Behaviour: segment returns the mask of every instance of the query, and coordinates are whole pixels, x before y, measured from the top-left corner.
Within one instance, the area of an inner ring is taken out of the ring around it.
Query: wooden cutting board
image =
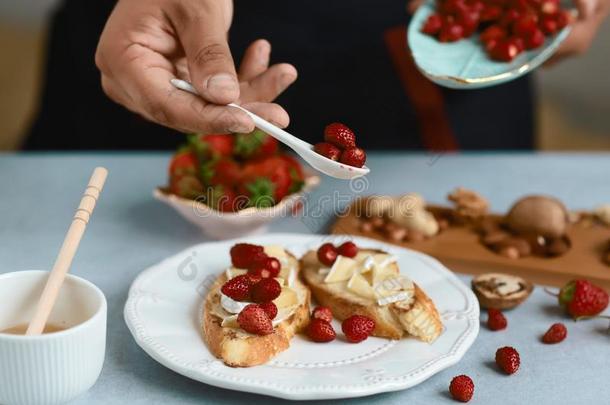
[[[596,224],[586,224],[580,223],[571,225],[568,232],[573,247],[561,257],[547,258],[533,256],[517,259],[508,259],[493,252],[479,242],[479,235],[469,226],[452,226],[432,238],[417,242],[393,242],[377,231],[364,232],[360,230],[360,220],[355,214],[355,210],[351,208],[347,214],[337,219],[330,230],[334,234],[347,234],[367,237],[409,248],[428,254],[438,259],[449,268],[457,272],[468,274],[478,274],[492,272],[501,272],[519,276],[539,284],[559,287],[575,278],[586,278],[610,291],[610,266],[602,262],[602,254],[610,241],[610,228]]]

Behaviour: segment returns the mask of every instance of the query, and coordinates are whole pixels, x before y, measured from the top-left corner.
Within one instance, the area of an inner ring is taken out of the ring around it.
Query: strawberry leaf
[[[260,177],[255,180],[249,183],[245,186],[250,195],[250,201],[249,206],[260,208],[269,207],[273,206],[275,203],[273,196],[274,196],[275,186],[271,180],[263,177]]]
[[[219,159],[215,158],[204,162],[200,164],[199,174],[200,178],[205,185],[210,184],[210,182],[215,173],[215,166],[218,160]]]
[[[262,131],[257,129],[252,132],[245,134],[237,134],[236,137],[234,153],[245,158],[246,158],[256,153],[263,143],[268,135]]]
[[[568,304],[572,301],[575,291],[576,283],[573,281],[567,284],[560,290],[559,295],[559,303],[563,306]]]
[[[292,166],[289,170],[290,176],[292,181],[289,189],[289,193],[291,194],[300,191],[303,187],[305,183],[303,179],[302,180],[297,170],[293,167]]]

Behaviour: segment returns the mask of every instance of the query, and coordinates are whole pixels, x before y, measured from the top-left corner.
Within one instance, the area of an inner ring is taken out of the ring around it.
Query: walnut
[[[489,205],[488,201],[479,194],[473,191],[459,187],[448,195],[448,199],[456,205],[455,210],[459,216],[470,219],[475,219],[484,216],[488,211]]]
[[[604,204],[599,206],[594,210],[594,214],[597,219],[602,223],[605,225],[610,226],[610,204]]]

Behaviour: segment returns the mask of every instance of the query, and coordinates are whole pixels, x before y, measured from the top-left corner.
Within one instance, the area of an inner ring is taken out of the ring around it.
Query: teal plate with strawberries
[[[553,35],[546,37],[543,45],[536,49],[522,52],[510,62],[499,62],[491,59],[485,50],[483,44],[476,33],[469,37],[450,43],[441,43],[435,37],[422,33],[421,29],[429,16],[435,12],[436,0],[429,0],[420,7],[414,15],[408,27],[408,44],[416,65],[421,72],[432,81],[442,86],[457,89],[477,89],[496,85],[513,80],[535,69],[549,59],[569,34],[571,29],[570,24]]]

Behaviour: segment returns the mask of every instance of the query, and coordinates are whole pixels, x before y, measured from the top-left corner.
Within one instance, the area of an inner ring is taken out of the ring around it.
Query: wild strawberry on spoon
[[[366,155],[363,149],[357,147],[355,135],[351,129],[342,123],[330,123],[324,130],[324,141],[314,145],[314,151],[332,160],[338,161],[347,165],[358,168],[362,168],[366,160]]]

